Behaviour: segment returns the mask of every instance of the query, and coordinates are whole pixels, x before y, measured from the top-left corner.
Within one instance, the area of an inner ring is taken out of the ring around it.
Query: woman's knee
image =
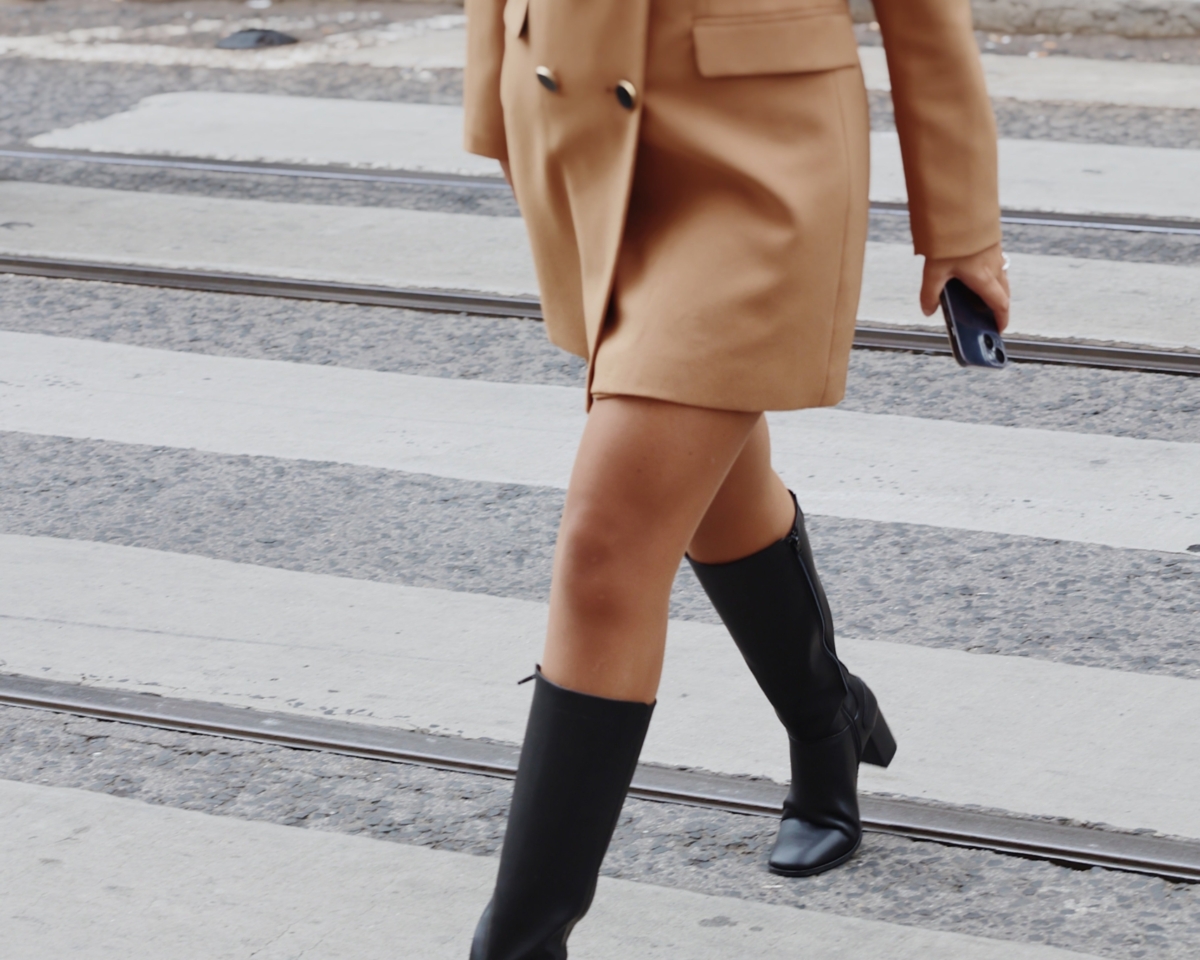
[[[617,634],[625,624],[636,618],[644,600],[612,553],[597,551],[595,543],[582,538],[560,539],[552,592],[552,609],[573,625],[571,632],[577,641],[599,635]],[[585,625],[586,629],[580,630],[578,625]]]
[[[623,607],[637,608],[642,598],[665,596],[696,525],[754,425],[756,415],[688,408],[661,402],[613,398],[595,403],[567,496],[556,555],[555,576],[558,597],[599,617],[619,616]]]
[[[664,531],[657,528],[652,510],[642,510],[638,504],[618,503],[598,497],[578,497],[569,502],[563,516],[558,539],[556,565],[560,571],[573,577],[609,579],[625,571],[652,566],[657,555],[669,552],[663,549]]]
[[[684,537],[646,504],[619,502],[604,496],[578,496],[568,500],[558,538],[555,562],[555,585],[561,599],[566,601],[582,615],[597,621],[618,619],[645,605],[648,596],[668,592],[683,551]]]

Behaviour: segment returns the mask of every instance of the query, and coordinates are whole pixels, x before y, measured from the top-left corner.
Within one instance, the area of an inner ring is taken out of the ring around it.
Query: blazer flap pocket
[[[829,5],[813,9],[789,10],[751,15],[698,17],[693,24],[693,37],[699,74],[709,78],[814,72],[852,66],[858,63],[857,45],[851,20],[845,7]]]
[[[511,38],[516,38],[522,36],[525,30],[528,13],[529,0],[507,0],[504,7],[503,14],[506,35]]]

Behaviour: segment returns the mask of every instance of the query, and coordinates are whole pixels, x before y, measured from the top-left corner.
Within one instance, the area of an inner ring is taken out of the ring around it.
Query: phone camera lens
[[[995,348],[995,342],[993,337],[989,334],[985,334],[983,338],[985,347],[990,351]]]
[[[999,364],[1003,365],[1006,361],[1005,355],[1003,349],[995,349],[994,354],[995,358]]]

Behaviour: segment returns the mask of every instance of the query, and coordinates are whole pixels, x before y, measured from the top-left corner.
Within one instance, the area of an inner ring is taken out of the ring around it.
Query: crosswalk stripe
[[[1200,65],[1139,62],[1065,56],[1031,57],[984,53],[981,58],[991,97],[1021,100],[1187,109],[1200,109]],[[859,55],[867,87],[872,90],[891,90],[883,47],[859,47]]]
[[[1000,139],[999,144],[1000,202],[1007,209],[1095,215],[1110,215],[1200,219],[1200,150],[1033,140]],[[897,133],[890,132],[871,133],[871,200],[889,202],[908,201]]]
[[[497,161],[467,153],[462,147],[463,109],[457,106],[302,97],[246,93],[178,92],[148,96],[130,110],[37,136],[30,141],[35,147],[131,154],[147,154],[326,165],[345,165],[501,177]]]
[[[44,257],[379,285],[396,288],[450,289],[509,295],[536,295],[537,285],[523,224],[519,219],[397,209],[312,205],[106,190],[35,183],[0,182],[0,203],[12,223],[0,233],[0,254]],[[1052,338],[1074,337],[1171,347],[1200,347],[1200,330],[1192,320],[1200,306],[1200,267],[1014,254],[1012,272],[1014,295],[1011,333]],[[924,317],[915,306],[922,264],[905,245],[870,243],[859,317],[889,323],[930,326],[941,319]]]
[[[149,96],[132,110],[37,136],[31,144],[45,148],[204,157],[213,159],[356,165],[457,173],[499,174],[496,162],[467,155],[461,146],[462,111],[459,107],[230,93],[184,92]],[[1004,208],[1071,213],[1200,218],[1200,150],[1004,139],[1000,141],[1001,201]],[[907,197],[897,135],[889,132],[872,133],[871,200],[903,203]]]
[[[169,267],[197,268],[305,279],[349,280],[395,287],[466,290],[513,295],[536,293],[537,285],[523,224],[517,219],[398,209],[330,206],[140,193],[4,181],[0,186],[0,206],[14,226],[0,233],[0,252]]]
[[[30,334],[0,333],[0,429],[243,454],[352,463],[454,478],[564,487],[584,419],[581,392],[572,388],[443,379],[353,369],[201,355]],[[1200,445],[963,423],[825,409],[771,414],[776,464],[812,513],[890,522],[904,522],[1158,550],[1183,551],[1200,540]]]
[[[528,688],[515,683],[537,659],[544,634],[546,608],[540,603],[295,572],[115,545],[10,535],[0,537],[0,620],[6,625],[5,670],[23,674],[182,697],[519,743],[528,704]],[[1196,681],[838,636],[849,666],[870,680],[902,745],[890,769],[863,768],[862,783],[868,790],[1200,837],[1200,742],[1176,735],[1200,722]],[[643,758],[650,762],[787,780],[785,737],[722,627],[672,621],[659,704]]]
[[[322,829],[307,829],[147,804],[90,792],[0,780],[0,815],[7,827],[0,838],[0,883],[7,915],[21,919],[6,934],[6,956],[13,960],[69,955],[77,960],[164,955],[180,960],[241,956],[350,958],[372,960],[398,956],[435,960],[459,960],[468,954],[474,926],[494,884],[496,859],[405,843],[381,842]],[[601,876],[594,906],[571,939],[572,953],[600,960],[749,957],[782,960],[802,954],[817,960],[886,956],[891,960],[1089,960],[1082,954],[1053,947],[887,923]],[[63,903],[71,904],[69,921],[64,922]]]
[[[1013,291],[1010,335],[1029,335],[1050,339],[1072,339],[1134,343],[1174,349],[1200,347],[1200,267],[1011,253],[1009,276]],[[914,292],[920,289],[924,262],[905,245],[868,243],[858,315],[861,320],[917,327],[940,323],[941,316],[924,317]]]

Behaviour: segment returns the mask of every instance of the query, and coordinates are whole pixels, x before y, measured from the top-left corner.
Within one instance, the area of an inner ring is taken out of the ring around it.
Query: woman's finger
[[[995,315],[998,329],[1002,331],[1008,326],[1010,298],[1007,274],[1004,269],[1006,261],[999,245],[968,257],[925,261],[920,299],[920,304],[926,316],[932,315],[938,308],[939,298],[946,282],[952,277],[960,280],[981,297]]]
[[[1002,333],[1008,324],[1010,301],[1006,275],[1003,269],[992,269],[988,266],[972,265],[972,268],[956,270],[953,274],[983,299],[995,316],[998,330]]]
[[[924,268],[920,298],[920,305],[924,314],[929,317],[938,309],[940,295],[945,284],[952,274],[950,268],[941,261],[931,261],[926,259]]]
[[[1010,299],[1005,283],[1001,282],[1004,274],[980,273],[973,276],[961,278],[991,309],[995,317],[998,331],[1003,332],[1008,324]]]

